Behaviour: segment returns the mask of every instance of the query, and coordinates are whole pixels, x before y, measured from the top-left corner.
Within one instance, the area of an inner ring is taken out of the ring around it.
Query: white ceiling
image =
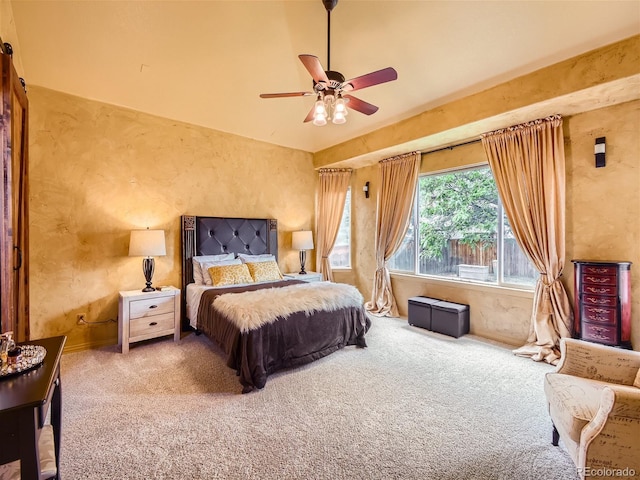
[[[321,0],[255,1],[176,1],[11,0],[17,38],[14,48],[19,54],[27,86],[31,84],[280,145],[315,152],[414,115],[438,105],[582,53],[640,33],[640,1],[400,1],[341,0],[331,15],[331,68],[351,78],[392,65],[397,71],[399,80],[354,92],[355,96],[381,107],[372,117],[351,111],[346,124],[318,127],[302,122],[314,102],[314,97],[259,99],[260,93],[312,90],[312,79],[296,56],[303,53],[316,54],[327,69],[327,14]]]

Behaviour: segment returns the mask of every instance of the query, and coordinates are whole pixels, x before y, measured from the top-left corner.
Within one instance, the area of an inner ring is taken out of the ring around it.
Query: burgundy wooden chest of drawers
[[[631,262],[615,262],[579,260],[572,260],[575,266],[575,278],[574,333],[577,338],[603,344],[631,348],[630,338],[631,330],[630,274]]]

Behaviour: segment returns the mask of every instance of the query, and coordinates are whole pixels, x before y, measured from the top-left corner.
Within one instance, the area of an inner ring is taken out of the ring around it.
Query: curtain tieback
[[[556,277],[550,282],[548,280],[545,272],[541,272],[540,275],[541,275],[540,280],[543,286],[542,291],[542,296],[541,313],[547,315],[551,315],[554,313],[553,308],[551,304],[551,294],[552,286],[559,281],[561,274]]]
[[[329,257],[327,256],[323,256],[320,258],[324,259],[328,259]]]
[[[561,274],[556,277],[550,282],[547,279],[547,277],[546,272],[540,272],[541,279],[540,277],[540,279],[544,286],[546,287],[550,287],[558,281],[559,281]]]

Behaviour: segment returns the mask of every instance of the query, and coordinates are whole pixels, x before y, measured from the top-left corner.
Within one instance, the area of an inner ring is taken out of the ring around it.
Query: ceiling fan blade
[[[268,93],[260,94],[260,98],[273,98],[292,97],[305,96],[314,95],[314,93],[310,92],[292,92],[288,93]]]
[[[342,97],[348,100],[346,107],[358,111],[366,115],[371,115],[376,112],[379,108],[374,105],[359,99],[351,95],[346,94]]]
[[[323,82],[328,84],[329,80],[319,60],[316,56],[308,54],[300,54],[299,58],[305,67],[311,75],[314,81],[317,83]]]
[[[315,111],[315,104],[314,104],[308,114],[305,118],[303,122],[304,123],[306,123],[312,120],[313,120]]]
[[[386,68],[345,81],[342,88],[346,91],[353,91],[379,84],[395,80],[397,79],[397,72],[391,67]]]

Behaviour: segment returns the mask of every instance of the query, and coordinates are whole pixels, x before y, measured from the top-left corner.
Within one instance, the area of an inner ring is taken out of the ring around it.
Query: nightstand
[[[144,292],[140,290],[124,291],[119,292],[119,313],[118,344],[121,348],[122,353],[128,353],[130,343],[173,334],[175,342],[180,340],[181,325],[180,318],[180,290],[174,287],[165,287],[162,291]]]
[[[307,282],[318,282],[322,281],[322,274],[315,272],[307,272],[307,274],[289,273],[283,274],[284,279],[292,279],[301,280]]]

